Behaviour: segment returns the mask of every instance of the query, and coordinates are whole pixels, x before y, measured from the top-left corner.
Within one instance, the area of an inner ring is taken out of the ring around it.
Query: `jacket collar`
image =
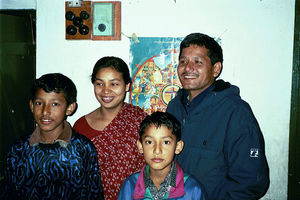
[[[64,127],[63,131],[58,137],[56,140],[54,140],[52,144],[54,144],[58,143],[59,145],[60,146],[66,148],[70,141],[72,134],[72,129],[70,125],[67,121],[64,121]],[[40,129],[38,125],[32,134],[30,138],[30,146],[36,146],[40,144],[46,144],[41,140]]]
[[[176,183],[176,187],[171,187],[169,194],[169,198],[174,198],[183,196],[185,194],[184,183],[184,174],[182,169],[178,164],[176,161],[175,163],[177,167]],[[144,181],[143,176],[143,175],[145,168],[146,165],[144,165],[138,177],[133,196],[134,199],[141,199],[145,197],[145,190],[146,190]]]

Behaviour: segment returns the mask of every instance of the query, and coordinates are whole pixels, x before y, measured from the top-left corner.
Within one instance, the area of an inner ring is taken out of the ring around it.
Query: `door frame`
[[[290,120],[290,124],[289,145],[289,157],[288,180],[288,200],[300,199],[300,139],[300,0],[295,0],[295,16],[294,39],[293,61],[292,80],[291,103]]]

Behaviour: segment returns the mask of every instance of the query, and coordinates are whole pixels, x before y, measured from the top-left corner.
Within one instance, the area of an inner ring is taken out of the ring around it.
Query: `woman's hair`
[[[108,57],[103,57],[97,61],[95,65],[94,66],[93,71],[91,77],[91,82],[94,83],[96,79],[96,75],[100,69],[105,68],[112,67],[117,71],[121,73],[123,78],[126,85],[129,83],[131,84],[131,80],[128,66],[121,58],[110,56],[106,56]]]

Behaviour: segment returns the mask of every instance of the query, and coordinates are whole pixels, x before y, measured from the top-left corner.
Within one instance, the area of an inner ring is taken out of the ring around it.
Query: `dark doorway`
[[[14,140],[26,134],[30,134],[33,131],[34,123],[31,112],[29,108],[29,92],[35,77],[36,59],[35,31],[36,11],[34,10],[0,10],[0,95],[1,93],[0,102],[0,157],[0,166],[1,172],[0,177],[3,178],[3,166],[6,155],[10,147]]]
[[[288,188],[288,199],[293,200],[300,199],[300,0],[296,0],[295,11],[295,17],[294,40],[293,66],[292,84],[291,107],[290,135],[289,142],[289,155]]]

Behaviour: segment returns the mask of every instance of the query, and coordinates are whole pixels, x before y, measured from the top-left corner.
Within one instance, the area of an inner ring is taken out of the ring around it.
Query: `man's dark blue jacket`
[[[266,192],[269,186],[269,169],[265,155],[263,135],[249,105],[241,99],[239,92],[239,88],[221,80],[218,80],[209,88],[194,98],[191,103],[187,103],[187,91],[182,89],[178,91],[177,95],[169,104],[167,108],[167,112],[171,113],[181,122],[182,128],[182,139],[185,143],[183,151],[176,158],[176,160],[186,173],[194,175],[204,186],[208,194],[208,199],[228,200],[226,199],[246,200],[257,199],[263,196]]]

